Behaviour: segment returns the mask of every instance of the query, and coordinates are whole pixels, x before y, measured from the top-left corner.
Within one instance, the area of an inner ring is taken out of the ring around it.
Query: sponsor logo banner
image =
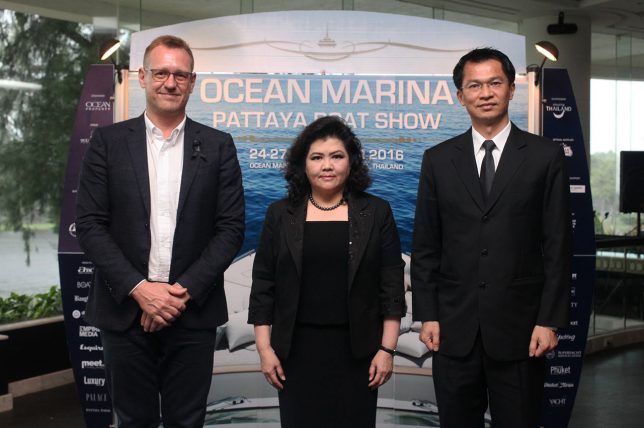
[[[566,427],[568,423],[576,395],[582,364],[582,359],[586,342],[591,307],[595,268],[594,218],[592,214],[591,193],[586,154],[575,99],[567,72],[563,69],[544,69],[543,98],[545,102],[543,116],[544,135],[559,143],[565,155],[570,183],[570,198],[572,214],[573,244],[573,253],[570,298],[570,318],[568,327],[557,330],[559,343],[556,349],[546,354],[547,373],[544,392],[542,426],[546,428]]]
[[[114,68],[110,65],[92,65],[86,74],[80,99],[77,108],[74,128],[70,144],[61,211],[59,242],[58,246],[61,288],[68,346],[80,402],[85,420],[85,425],[89,427],[106,427],[112,424],[111,404],[106,390],[101,346],[97,328],[84,324],[83,317],[94,270],[93,264],[84,257],[76,238],[75,213],[76,190],[83,156],[87,148],[91,134],[96,127],[112,124],[113,86]]]

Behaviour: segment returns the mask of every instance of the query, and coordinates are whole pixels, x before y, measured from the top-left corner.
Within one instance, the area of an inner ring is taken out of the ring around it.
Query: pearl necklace
[[[323,211],[330,211],[334,210],[339,207],[345,203],[345,201],[344,197],[340,199],[340,201],[334,205],[329,207],[324,207],[318,204],[314,199],[311,192],[310,194],[309,192],[309,199],[312,205],[316,208]]]

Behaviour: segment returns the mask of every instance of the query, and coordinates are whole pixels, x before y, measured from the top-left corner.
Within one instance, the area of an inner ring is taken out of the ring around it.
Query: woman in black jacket
[[[378,387],[385,383],[391,375],[401,316],[405,314],[403,275],[404,262],[401,257],[399,237],[389,203],[364,192],[371,182],[363,156],[361,142],[339,117],[327,116],[315,120],[301,132],[287,153],[285,178],[288,184],[288,198],[274,203],[268,209],[254,263],[248,322],[255,325],[256,342],[263,372],[268,382],[279,390],[280,411],[282,427],[345,427],[349,428],[374,427]]]

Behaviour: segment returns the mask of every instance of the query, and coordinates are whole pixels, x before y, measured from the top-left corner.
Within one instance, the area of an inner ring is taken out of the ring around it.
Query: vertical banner
[[[573,239],[573,254],[570,305],[570,323],[568,327],[557,332],[559,341],[559,347],[547,354],[547,367],[548,373],[545,383],[542,425],[546,428],[560,428],[568,425],[578,387],[592,306],[592,291],[595,275],[595,246],[594,225],[588,165],[584,142],[576,102],[567,70],[547,68],[543,70],[543,98],[545,102],[542,113],[543,121],[543,135],[561,144],[566,156],[570,185],[570,199],[572,215]]]
[[[109,427],[112,422],[112,414],[111,403],[107,392],[102,349],[97,328],[88,325],[82,320],[92,280],[94,266],[84,255],[76,239],[75,226],[75,207],[78,179],[83,158],[93,131],[96,127],[110,125],[113,121],[114,69],[112,65],[91,65],[86,75],[76,113],[74,128],[70,144],[61,211],[58,252],[61,289],[68,347],[79,399],[87,427]]]

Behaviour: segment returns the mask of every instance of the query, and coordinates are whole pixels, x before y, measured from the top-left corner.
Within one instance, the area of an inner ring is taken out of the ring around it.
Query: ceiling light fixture
[[[535,79],[535,85],[539,86],[541,76],[543,68],[547,59],[548,60],[555,62],[558,60],[559,54],[558,48],[552,43],[548,41],[541,41],[535,44],[536,49],[540,54],[544,56],[543,60],[540,65],[536,72]]]

